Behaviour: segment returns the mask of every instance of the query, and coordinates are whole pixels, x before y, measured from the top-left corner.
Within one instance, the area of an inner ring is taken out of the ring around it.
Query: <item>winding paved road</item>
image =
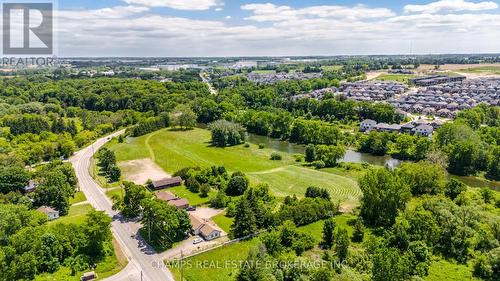
[[[105,194],[104,190],[94,181],[89,172],[90,160],[95,152],[107,142],[111,138],[124,133],[124,129],[98,140],[90,146],[76,153],[70,160],[76,173],[81,191],[84,193],[87,199],[96,210],[103,211],[113,218],[112,225],[112,233],[121,246],[122,250],[129,261],[127,266],[118,274],[107,279],[107,281],[137,281],[141,280],[148,281],[174,281],[173,277],[166,268],[160,256],[151,248],[145,243],[138,233],[140,226],[137,222],[125,220],[120,214],[112,210],[112,202]]]

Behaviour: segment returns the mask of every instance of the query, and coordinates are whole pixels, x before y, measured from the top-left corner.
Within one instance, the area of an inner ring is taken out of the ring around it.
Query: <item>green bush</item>
[[[277,161],[282,160],[282,156],[278,153],[274,152],[273,154],[272,152],[270,159],[274,161]]]
[[[325,168],[326,164],[325,166],[325,162],[324,162],[320,160],[318,161],[313,162],[313,166],[317,169],[321,169]]]

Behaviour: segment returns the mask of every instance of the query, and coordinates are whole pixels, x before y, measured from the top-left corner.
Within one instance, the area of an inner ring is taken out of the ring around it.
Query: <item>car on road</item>
[[[203,242],[204,240],[201,238],[197,238],[193,240],[193,244],[195,245]]]
[[[185,209],[188,211],[196,211],[196,207],[192,206],[189,207]]]

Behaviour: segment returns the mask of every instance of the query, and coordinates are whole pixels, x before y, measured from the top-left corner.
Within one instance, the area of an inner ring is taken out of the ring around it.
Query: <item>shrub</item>
[[[260,149],[264,149],[265,147],[265,145],[261,143],[261,144],[258,145],[259,150]]]
[[[249,148],[250,146],[250,144],[249,143],[245,143],[244,146],[245,148]]]
[[[320,160],[318,161],[313,162],[314,167],[317,169],[321,169],[325,168],[326,165],[325,164],[323,161]]]
[[[278,153],[274,152],[271,154],[270,160],[275,160],[273,161],[282,160],[282,156]]]
[[[300,154],[295,154],[294,157],[296,162],[300,163],[304,161],[304,155]]]

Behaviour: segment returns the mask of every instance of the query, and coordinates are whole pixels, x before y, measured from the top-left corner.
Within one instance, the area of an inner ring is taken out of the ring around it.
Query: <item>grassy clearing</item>
[[[215,195],[217,193],[213,190],[211,190],[208,195],[209,196],[204,198],[200,196],[200,193],[194,193],[189,190],[183,185],[184,186],[180,186],[168,189],[166,190],[175,194],[176,196],[187,199],[189,201],[190,205],[195,206],[203,205],[209,203],[210,197]]]
[[[310,234],[314,237],[316,242],[319,243],[322,241],[322,234],[324,222],[323,220],[308,225],[299,227],[298,229]],[[356,216],[347,214],[343,214],[345,215],[334,216],[334,221],[336,222],[336,226],[347,230],[350,238],[351,235],[352,237],[353,230],[354,232],[353,227],[348,224],[349,220],[356,219]]]
[[[68,215],[59,218],[59,219],[51,221],[48,223],[49,225],[62,224],[68,224],[72,223],[79,224],[83,224],[86,216],[93,208],[90,204],[81,204],[83,205],[72,206],[70,207]]]
[[[429,269],[429,275],[423,279],[429,281],[438,281],[445,280],[456,281],[460,281],[481,280],[472,276],[472,266],[459,264],[444,260],[434,260]]]
[[[277,196],[298,195],[303,195],[308,186],[318,186],[328,188],[332,193],[332,197],[341,200],[355,200],[361,194],[356,182],[352,178],[332,173],[319,171],[303,167],[297,166],[292,154],[280,153],[284,159],[280,161],[273,161],[269,159],[273,150],[265,148],[260,150],[255,144],[247,148],[242,145],[225,148],[218,148],[210,146],[210,132],[202,129],[195,129],[188,131],[173,131],[165,129],[142,137],[130,139],[128,144],[113,143],[110,147],[116,154],[118,161],[126,161],[148,157],[155,160],[157,164],[170,174],[182,168],[190,166],[210,167],[216,165],[224,166],[230,171],[241,171],[248,174],[253,184],[262,183],[268,183],[271,189]],[[150,157],[150,150],[154,157]]]
[[[117,188],[115,189],[114,189],[106,191],[106,195],[111,199],[115,197],[122,199],[123,199],[124,194],[125,192],[123,188]]]
[[[256,183],[268,183],[272,188],[275,195],[283,197],[291,195],[303,196],[308,186],[316,186],[326,188],[329,190],[333,200],[342,202],[355,200],[361,196],[361,192],[357,186],[356,181],[352,179],[325,172],[303,167],[293,166],[288,166],[277,169],[259,173],[249,173],[251,180]]]
[[[293,163],[293,157],[287,155],[283,161],[272,161],[268,159],[273,151],[269,149],[259,149],[255,147],[246,148],[242,145],[225,148],[218,148],[210,146],[210,132],[202,129],[195,129],[188,131],[175,131],[164,129],[151,134],[137,138],[131,139],[129,144],[115,144],[110,147],[115,151],[118,161],[125,161],[150,157],[147,146],[152,152],[156,163],[169,173],[173,173],[185,167],[194,166],[209,167],[215,165],[223,165],[234,171],[254,172],[276,168],[281,166],[285,163]],[[147,143],[145,139],[150,139]]]
[[[500,191],[500,182],[496,181],[490,181],[484,178],[480,177],[468,176],[469,177],[463,176],[449,175],[450,178],[453,178],[459,180],[463,182],[469,186],[475,188],[479,188],[488,187],[495,190]]]
[[[407,74],[382,74],[375,78],[375,80],[388,81],[393,81],[397,82],[406,83],[408,84],[410,81],[408,80],[417,77],[417,75]]]
[[[273,70],[255,70],[251,72],[253,73],[251,74],[274,74],[277,72]]]
[[[500,75],[500,66],[483,66],[481,67],[476,67],[461,69],[460,72],[472,73],[483,74],[491,74]]]
[[[321,67],[323,71],[336,71],[342,69],[342,66],[340,65],[330,65],[326,66],[323,66]]]
[[[234,218],[227,217],[225,214],[226,213],[223,213],[216,216],[212,217],[212,220],[223,230],[227,233],[229,233],[232,225],[234,221]]]
[[[75,194],[74,198],[70,198],[69,203],[71,205],[78,203],[84,202],[88,200],[87,199],[84,194],[84,193],[80,191]]]
[[[249,250],[258,244],[259,240],[256,239],[232,244],[189,258],[184,261],[185,266],[182,271],[184,280],[191,281],[225,281],[234,280],[239,271],[238,265],[247,258]],[[181,272],[180,265],[171,264],[169,267],[176,280],[181,280]]]

